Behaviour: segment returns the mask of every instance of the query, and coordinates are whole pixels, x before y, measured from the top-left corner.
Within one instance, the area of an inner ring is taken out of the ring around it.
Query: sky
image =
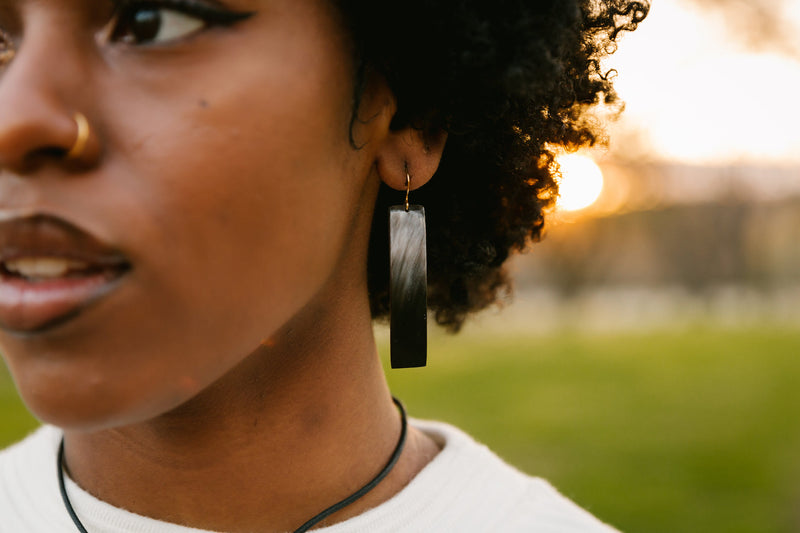
[[[800,166],[800,0],[652,0],[651,13],[638,30],[621,38],[618,51],[606,63],[606,67],[617,69],[616,88],[627,106],[623,117],[611,130],[611,155],[616,158],[707,165],[759,165]]]

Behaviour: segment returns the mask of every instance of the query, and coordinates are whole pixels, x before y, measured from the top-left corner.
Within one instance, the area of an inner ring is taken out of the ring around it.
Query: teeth
[[[48,257],[25,257],[12,260],[9,260],[4,263],[6,269],[10,272],[18,274],[27,278],[55,278],[62,277],[72,270],[84,270],[88,268],[88,263],[80,261],[62,258]]]

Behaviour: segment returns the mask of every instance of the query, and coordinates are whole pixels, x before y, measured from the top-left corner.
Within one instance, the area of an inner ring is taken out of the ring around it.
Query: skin
[[[288,531],[366,483],[382,468],[399,438],[399,421],[376,355],[366,289],[366,255],[372,208],[381,181],[403,190],[407,164],[417,188],[433,176],[446,138],[424,139],[412,129],[390,130],[396,101],[382,80],[374,75],[365,92],[354,134],[362,148],[353,150],[348,137],[353,93],[351,47],[333,9],[324,0],[230,0],[225,6],[256,14],[232,26],[208,28],[162,45],[141,47],[110,42],[102,36],[112,11],[87,0],[2,0],[0,14],[17,45],[16,57],[0,70],[0,215],[37,212],[60,216],[123,252],[133,267],[116,290],[68,322],[35,335],[19,335],[0,330],[0,347],[26,404],[40,419],[64,428],[69,476],[98,498],[146,516],[212,530],[261,532]],[[377,489],[327,522],[341,521],[383,502],[401,489],[439,450],[431,439],[413,429],[399,464]],[[70,149],[76,137],[75,109],[87,115],[93,131],[86,149],[78,161],[67,161],[51,148]]]

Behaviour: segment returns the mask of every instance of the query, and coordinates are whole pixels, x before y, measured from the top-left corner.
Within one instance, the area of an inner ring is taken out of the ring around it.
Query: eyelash
[[[231,10],[211,4],[202,0],[113,0],[114,6],[110,26],[109,36],[114,36],[118,23],[129,18],[138,11],[149,9],[156,10],[169,10],[181,13],[198,19],[204,23],[205,27],[216,26],[229,26],[252,16],[254,12],[241,12]]]

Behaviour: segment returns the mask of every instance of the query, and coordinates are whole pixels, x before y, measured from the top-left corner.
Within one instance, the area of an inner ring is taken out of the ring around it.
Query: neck
[[[384,468],[400,436],[400,418],[386,386],[370,328],[357,330],[346,324],[369,324],[369,320],[354,320],[341,316],[326,323],[310,312],[305,324],[294,322],[254,352],[219,381],[176,410],[144,423],[91,433],[68,432],[65,436],[66,464],[73,479],[88,492],[109,503],[141,515],[209,530],[237,532],[292,531],[316,514],[359,489]],[[420,436],[412,433],[407,451],[389,477],[365,497],[331,517],[329,524],[352,516],[392,496],[424,465],[418,453]],[[363,306],[347,306],[352,311]]]

